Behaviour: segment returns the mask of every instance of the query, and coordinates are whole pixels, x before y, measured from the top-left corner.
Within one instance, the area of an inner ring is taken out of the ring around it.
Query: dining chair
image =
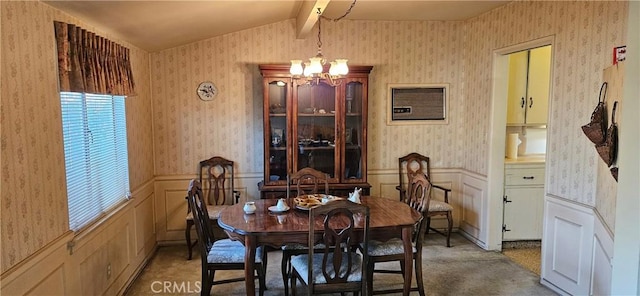
[[[295,186],[297,196],[308,194],[315,194],[319,192],[320,186],[324,186],[324,193],[328,195],[329,187],[328,181],[329,177],[328,174],[309,167],[305,167],[290,175],[289,177],[289,181],[287,185],[287,190],[289,193],[291,189],[290,186]]]
[[[193,219],[197,234],[200,248],[201,260],[201,295],[209,295],[213,285],[244,281],[244,277],[219,280],[214,280],[215,272],[219,270],[244,270],[245,254],[245,247],[241,242],[225,239],[215,240],[211,229],[210,216],[207,210],[206,203],[200,182],[196,180],[192,180],[189,185],[187,199],[190,208],[193,215]],[[265,280],[267,253],[262,246],[256,249],[255,267],[259,281],[259,294],[263,295],[266,288]]]
[[[369,248],[368,252],[369,258],[367,270],[368,272],[367,277],[368,291],[374,294],[373,287],[373,276],[374,272],[385,273],[400,273],[404,276],[404,269],[398,270],[375,270],[375,263],[397,261],[399,261],[402,268],[404,260],[404,246],[402,240],[396,238],[385,242],[381,242],[373,240],[369,243]],[[411,207],[424,214],[429,207],[431,190],[432,186],[426,174],[416,174],[412,179],[404,198],[402,201],[406,203]],[[416,287],[411,287],[411,291],[418,291],[421,296],[425,296],[422,274],[422,253],[423,239],[426,227],[426,219],[422,218],[414,228],[412,239],[412,251],[414,263],[416,279]],[[375,291],[376,294],[397,293],[402,292],[404,289],[390,289],[386,290]]]
[[[446,237],[446,246],[450,248],[450,237],[453,224],[453,218],[452,216],[453,208],[449,203],[449,196],[451,189],[432,184],[433,188],[441,190],[444,194],[443,200],[432,199],[429,205],[429,208],[426,214],[426,222],[427,226],[425,231],[428,233],[430,229]],[[430,158],[414,152],[399,158],[398,162],[399,166],[399,185],[395,187],[400,193],[400,199],[405,200],[407,192],[406,186],[411,183],[412,178],[419,174],[426,174],[429,179],[431,179],[430,162]],[[431,227],[431,217],[435,216],[445,216],[447,220],[447,228],[445,233],[435,228]]]
[[[328,174],[321,172],[312,168],[307,167],[299,170],[289,176],[286,191],[290,194],[292,184],[295,188],[296,194],[298,196],[306,194],[315,194],[319,193],[318,189],[320,189],[322,185],[324,188],[323,194],[328,194],[328,181],[329,177]],[[288,295],[288,283],[291,273],[290,258],[295,255],[305,254],[308,252],[307,247],[299,244],[287,244],[282,247],[282,256],[281,269],[285,292],[285,295]],[[320,248],[324,246],[316,246],[316,248]]]
[[[315,248],[307,248],[307,254],[297,255],[291,258],[292,273],[291,280],[292,295],[296,295],[296,282],[298,278],[307,288],[307,295],[341,292],[352,292],[357,296],[359,292],[367,296],[367,265],[369,233],[369,207],[346,200],[338,200],[311,209],[309,215],[309,232],[308,245],[312,246],[320,243],[325,247],[321,249]],[[318,241],[316,230],[316,219],[320,216],[324,216],[322,224],[323,232]],[[362,242],[362,253],[357,253],[358,242]]]
[[[210,219],[213,225],[217,225],[217,220],[222,210],[229,206],[238,202],[240,197],[239,191],[234,190],[234,162],[219,156],[215,156],[199,163],[199,183],[204,186],[205,200]],[[185,238],[188,250],[188,260],[192,259],[192,250],[198,241],[191,242],[191,229],[194,224],[193,214],[191,213],[191,209],[187,207]]]

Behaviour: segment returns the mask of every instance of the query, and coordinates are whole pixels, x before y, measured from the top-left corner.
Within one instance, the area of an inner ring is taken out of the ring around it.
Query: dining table
[[[244,204],[238,203],[223,210],[219,216],[218,223],[231,239],[242,242],[245,247],[245,263],[244,267],[246,294],[251,296],[255,295],[255,255],[257,246],[268,246],[279,248],[285,244],[296,243],[304,245],[308,245],[309,225],[309,211],[295,206],[293,197],[285,200],[290,210],[282,212],[275,212],[268,210],[277,204],[278,199],[265,199],[255,200],[255,212],[247,215],[243,210]],[[409,295],[412,278],[413,255],[412,246],[412,236],[414,225],[423,218],[421,214],[407,204],[396,199],[372,196],[362,196],[360,200],[362,204],[368,206],[370,210],[370,239],[384,241],[394,238],[402,238],[404,249],[404,272],[403,295]],[[321,235],[323,228],[319,228],[317,235]]]

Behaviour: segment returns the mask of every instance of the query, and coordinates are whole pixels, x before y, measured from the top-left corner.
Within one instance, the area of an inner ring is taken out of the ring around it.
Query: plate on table
[[[303,210],[308,210],[307,211],[311,209],[327,203],[334,200],[341,199],[332,195],[318,194],[312,194],[310,195],[302,195],[294,198],[294,203],[296,208]]]
[[[276,205],[268,207],[268,209],[269,211],[275,213],[282,213],[287,211],[291,208],[288,206],[284,209],[279,209]]]

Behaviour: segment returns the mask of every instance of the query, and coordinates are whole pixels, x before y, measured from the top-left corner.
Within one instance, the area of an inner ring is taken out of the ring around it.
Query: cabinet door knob
[[[529,108],[532,108],[533,102],[533,100],[531,96],[530,99],[529,97],[530,103]]]
[[[536,177],[532,176],[523,176],[523,179],[530,180],[532,180]]]
[[[523,97],[521,97],[521,108],[524,108],[525,106],[525,98]]]

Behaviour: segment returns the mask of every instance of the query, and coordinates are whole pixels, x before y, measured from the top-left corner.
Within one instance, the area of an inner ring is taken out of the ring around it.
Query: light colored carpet
[[[453,234],[451,240],[452,248],[447,248],[443,237],[436,234],[426,235],[423,257],[423,271],[426,295],[558,295],[539,283],[540,279],[537,274],[515,263],[501,253],[484,251],[458,234]],[[124,295],[171,295],[199,295],[200,265],[199,253],[195,251],[193,260],[186,260],[186,247],[182,245],[159,247],[156,254]],[[267,276],[267,290],[264,295],[284,295],[280,269],[281,251],[269,252]],[[374,277],[374,290],[401,287],[402,279],[401,275],[377,274]],[[211,295],[245,295],[244,282],[213,286]],[[242,271],[224,271],[216,273],[216,279],[228,277],[242,276]],[[398,263],[386,263],[377,267],[396,268]],[[298,295],[305,295],[303,288],[299,286]]]

